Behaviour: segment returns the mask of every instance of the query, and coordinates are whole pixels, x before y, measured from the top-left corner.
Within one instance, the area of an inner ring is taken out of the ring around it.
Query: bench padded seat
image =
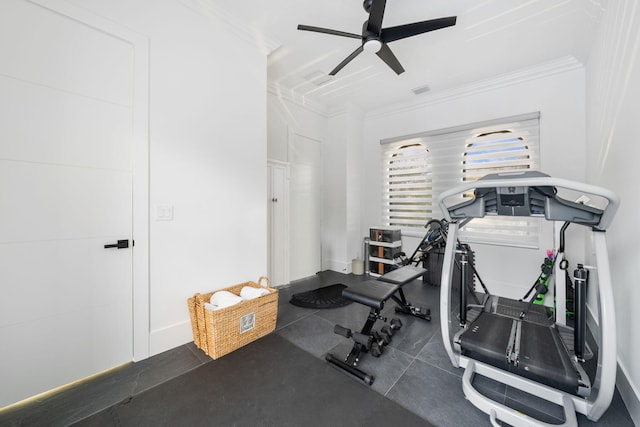
[[[352,285],[342,291],[342,295],[343,297],[378,310],[382,309],[386,300],[392,296],[397,290],[399,286],[395,284],[379,281],[373,281],[371,280]]]
[[[417,266],[407,265],[394,270],[393,270],[379,277],[377,280],[399,285],[403,285],[424,275],[427,273],[427,270]]]

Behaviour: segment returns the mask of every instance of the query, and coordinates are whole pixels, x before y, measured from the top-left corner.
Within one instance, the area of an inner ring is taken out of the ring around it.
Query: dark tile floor
[[[382,357],[376,359],[367,354],[359,364],[360,368],[376,377],[372,389],[437,426],[490,426],[489,417],[465,400],[461,385],[462,370],[452,367],[444,350],[439,325],[439,288],[424,284],[419,279],[404,287],[407,297],[414,305],[430,307],[432,314],[431,322],[394,313],[393,303],[383,309],[383,315],[402,318],[403,326],[394,336]],[[190,343],[134,364],[130,364],[41,399],[0,411],[0,426],[34,425],[63,426],[71,424],[211,361],[212,360]],[[330,272],[324,272],[280,288],[279,309],[276,333],[311,354],[322,359],[328,351],[343,358],[351,348],[350,341],[332,332],[336,323],[357,330],[361,328],[368,314],[368,308],[358,304],[335,309],[319,310],[301,308],[288,303],[292,294],[336,283],[351,284],[369,278]],[[483,393],[510,405],[535,408],[544,419],[551,423],[560,423],[558,410],[540,402],[531,396],[479,376],[474,384]],[[580,426],[634,426],[617,391],[612,405],[597,424],[578,416]]]
[[[400,317],[403,323],[402,329],[396,334],[382,356],[376,359],[367,354],[358,365],[361,369],[376,376],[372,388],[437,426],[491,426],[489,417],[466,400],[462,391],[461,381],[463,370],[453,367],[444,349],[440,331],[439,288],[423,284],[419,279],[403,287],[407,298],[413,305],[430,307],[432,320],[428,322],[417,318],[394,313],[394,304],[388,303],[381,314],[389,318]],[[292,294],[336,283],[348,285],[361,280],[369,280],[367,276],[346,275],[328,271],[280,289],[280,300],[277,333],[307,351],[322,359],[328,351],[341,358],[347,355],[353,342],[333,333],[333,327],[336,323],[358,331],[362,327],[369,311],[368,307],[356,304],[341,308],[325,310],[313,310],[301,308],[286,303]],[[474,386],[486,395],[521,410],[526,409],[528,413],[548,423],[557,424],[562,422],[562,413],[560,408],[517,390],[482,377],[476,377]],[[616,391],[611,407],[596,424],[582,416],[578,416],[579,426],[634,426],[620,396]]]

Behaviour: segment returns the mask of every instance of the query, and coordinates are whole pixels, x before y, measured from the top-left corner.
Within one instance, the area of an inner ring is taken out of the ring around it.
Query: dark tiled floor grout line
[[[416,361],[417,357],[414,357],[411,361],[399,376],[389,387],[385,392],[383,395],[387,397],[389,393],[406,373]]]

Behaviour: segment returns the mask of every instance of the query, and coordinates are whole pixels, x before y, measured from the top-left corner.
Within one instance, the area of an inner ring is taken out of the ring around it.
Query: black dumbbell
[[[402,321],[398,318],[393,318],[390,322],[391,329],[395,330],[399,330],[403,326]]]
[[[375,343],[378,343],[379,346],[384,346],[388,345],[391,341],[391,337],[387,334],[383,332],[384,333],[380,333],[376,331],[372,331],[372,336]]]
[[[373,357],[377,357],[376,358],[381,356],[383,352],[383,347],[378,344],[378,342],[373,342],[371,346],[370,352]]]

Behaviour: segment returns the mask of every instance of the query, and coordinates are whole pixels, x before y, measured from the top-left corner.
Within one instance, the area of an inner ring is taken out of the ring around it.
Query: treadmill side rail
[[[549,388],[545,388],[544,399],[563,408],[565,421],[561,424],[550,424],[528,416],[523,413],[491,399],[482,394],[474,388],[472,383],[473,377],[476,373],[530,393],[530,383],[525,380],[520,380],[516,377],[505,375],[504,371],[468,358],[462,380],[463,391],[466,398],[475,406],[484,412],[490,415],[492,425],[499,427],[498,420],[511,425],[525,425],[535,427],[573,427],[577,426],[576,410],[571,395]]]

